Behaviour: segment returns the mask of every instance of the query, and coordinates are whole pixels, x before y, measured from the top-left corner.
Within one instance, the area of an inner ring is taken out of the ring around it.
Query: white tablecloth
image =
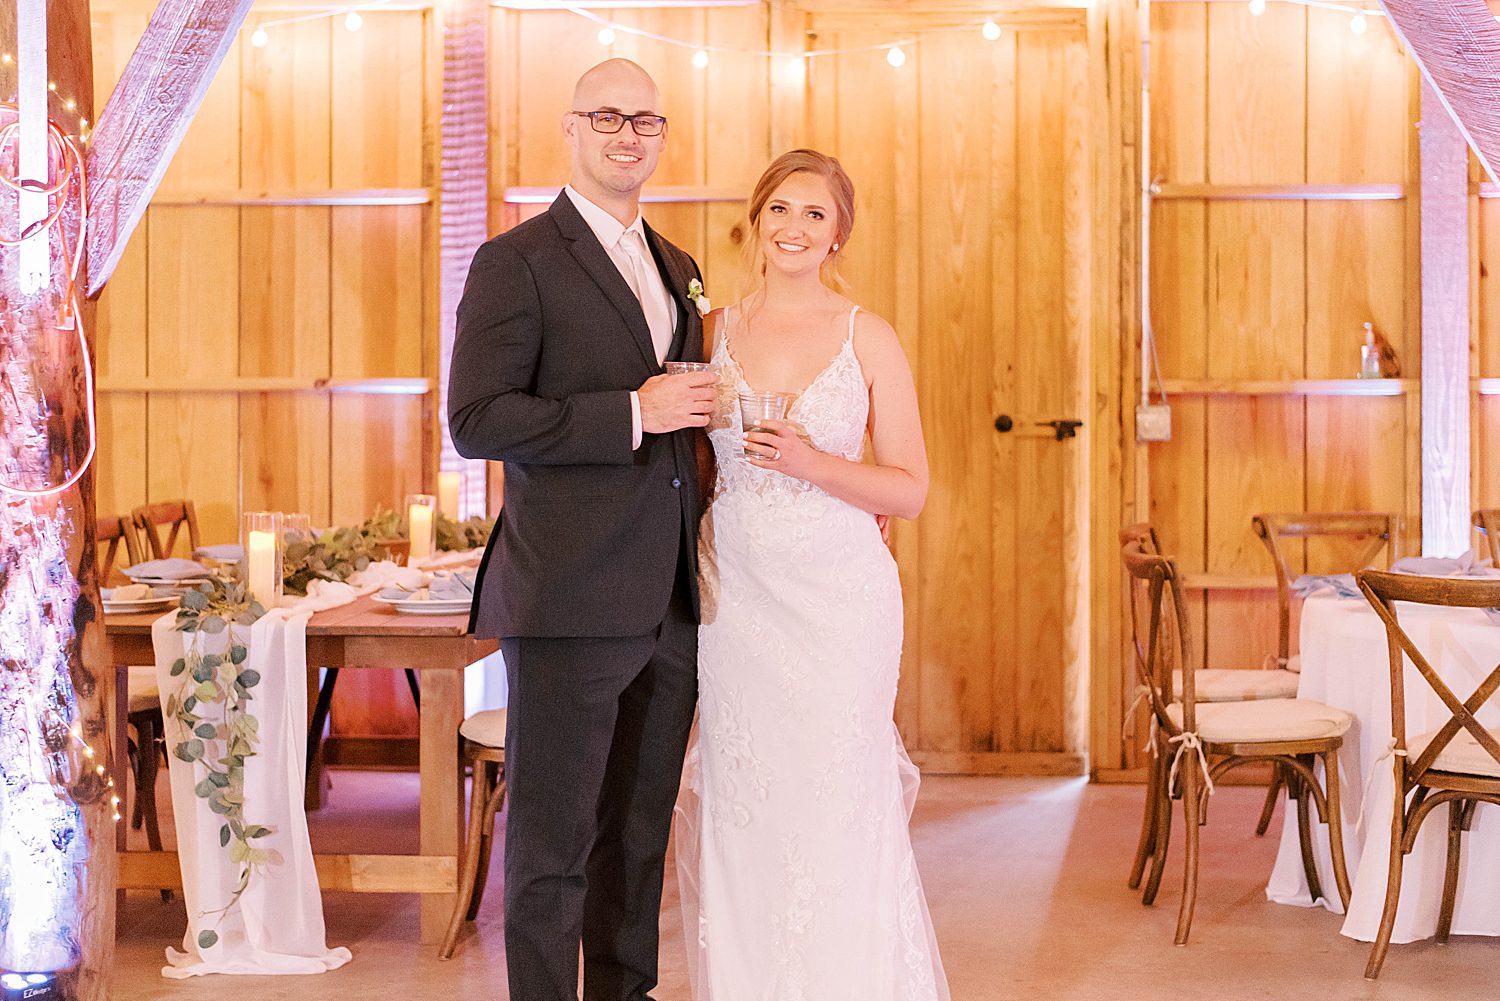
[[[1340,761],[1344,841],[1353,894],[1342,933],[1357,940],[1374,941],[1386,891],[1392,799],[1393,766],[1387,752],[1392,738],[1388,655],[1385,628],[1367,602],[1319,594],[1307,599],[1302,611],[1300,696],[1344,709],[1356,719],[1342,747]],[[1500,661],[1500,624],[1480,610],[1431,608],[1400,603],[1397,616],[1411,638],[1461,700],[1466,698]],[[1464,843],[1452,933],[1500,936],[1500,809],[1482,804]],[[1433,937],[1436,929],[1446,859],[1447,807],[1428,815],[1412,853],[1407,857],[1393,942],[1404,943]],[[1302,864],[1294,809],[1286,811],[1279,852],[1266,894],[1271,901],[1312,906]],[[1452,715],[1409,662],[1406,669],[1407,739],[1439,728]],[[1322,902],[1329,910],[1339,911],[1325,826],[1314,823],[1314,843],[1321,885],[1336,899]],[[1478,717],[1486,727],[1500,726],[1500,707],[1493,698]]]

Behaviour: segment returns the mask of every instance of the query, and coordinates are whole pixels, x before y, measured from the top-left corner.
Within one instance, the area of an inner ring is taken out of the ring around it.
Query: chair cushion
[[[1438,771],[1500,778],[1500,764],[1490,754],[1466,729],[1461,729],[1439,754],[1433,765],[1433,769]],[[1413,761],[1424,751],[1439,731],[1434,730],[1408,740],[1408,760]],[[1500,740],[1500,733],[1492,729],[1490,733]]]
[[[464,720],[459,729],[460,734],[466,739],[488,747],[504,749],[505,743],[505,734],[507,715],[507,709],[496,709],[478,712]]]
[[[1194,672],[1196,702],[1203,703],[1296,698],[1299,676],[1289,670],[1228,669],[1201,669]],[[1181,692],[1181,672],[1174,672],[1174,691]]]
[[[127,710],[130,714],[160,708],[161,702],[155,666],[133,666],[128,668]]]
[[[1314,701],[1298,699],[1269,699],[1252,701],[1208,703],[1199,704],[1196,710],[1198,733],[1203,740],[1211,742],[1267,742],[1324,738],[1343,735],[1353,721],[1344,711]],[[1182,715],[1180,702],[1168,707],[1168,715],[1175,725],[1181,726]]]

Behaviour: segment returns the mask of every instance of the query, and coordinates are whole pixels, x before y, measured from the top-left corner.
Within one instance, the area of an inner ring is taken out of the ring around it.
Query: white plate
[[[169,579],[154,577],[133,577],[126,575],[134,583],[144,584],[155,587],[179,587],[184,588],[195,587],[210,580],[208,576],[179,579]]]
[[[125,614],[164,610],[178,605],[180,599],[176,596],[162,596],[130,601],[103,601],[103,609],[108,614]]]
[[[411,614],[440,615],[467,614],[471,607],[471,602],[467,600],[398,599],[384,598],[376,595],[373,600],[387,605],[401,612]]]

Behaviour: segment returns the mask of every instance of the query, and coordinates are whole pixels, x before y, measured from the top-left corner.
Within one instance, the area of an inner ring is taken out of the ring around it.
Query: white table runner
[[[219,840],[224,819],[193,791],[201,769],[170,754],[170,750],[189,736],[180,722],[166,715],[170,786],[188,922],[183,951],[168,949],[163,976],[178,979],[212,973],[259,974],[312,974],[337,968],[352,959],[347,948],[327,949],[321,896],[303,806],[306,735],[306,625],[312,611],[272,610],[248,628],[236,628],[248,651],[245,664],[261,674],[249,706],[259,722],[259,745],[244,766],[245,822],[270,827],[275,832],[254,844],[280,853],[281,864],[257,867],[237,904],[217,914],[231,899],[241,870]],[[183,687],[182,677],[171,677],[173,661],[185,656],[194,635],[174,630],[176,611],[160,617],[151,628],[162,701]],[[203,636],[203,653],[223,653],[227,638],[224,633]],[[217,942],[208,948],[199,947],[199,934],[207,929],[217,934]]]

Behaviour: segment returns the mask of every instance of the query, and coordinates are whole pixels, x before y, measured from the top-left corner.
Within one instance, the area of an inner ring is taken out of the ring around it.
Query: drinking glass
[[[711,363],[688,361],[667,361],[664,366],[668,375],[678,375],[699,372],[711,372]]]
[[[770,430],[765,426],[767,422],[784,420],[791,400],[791,394],[776,392],[751,392],[739,392],[739,404],[742,421],[742,427],[745,432]],[[770,453],[758,448],[754,450],[744,449],[744,454],[755,457],[768,458]]]

